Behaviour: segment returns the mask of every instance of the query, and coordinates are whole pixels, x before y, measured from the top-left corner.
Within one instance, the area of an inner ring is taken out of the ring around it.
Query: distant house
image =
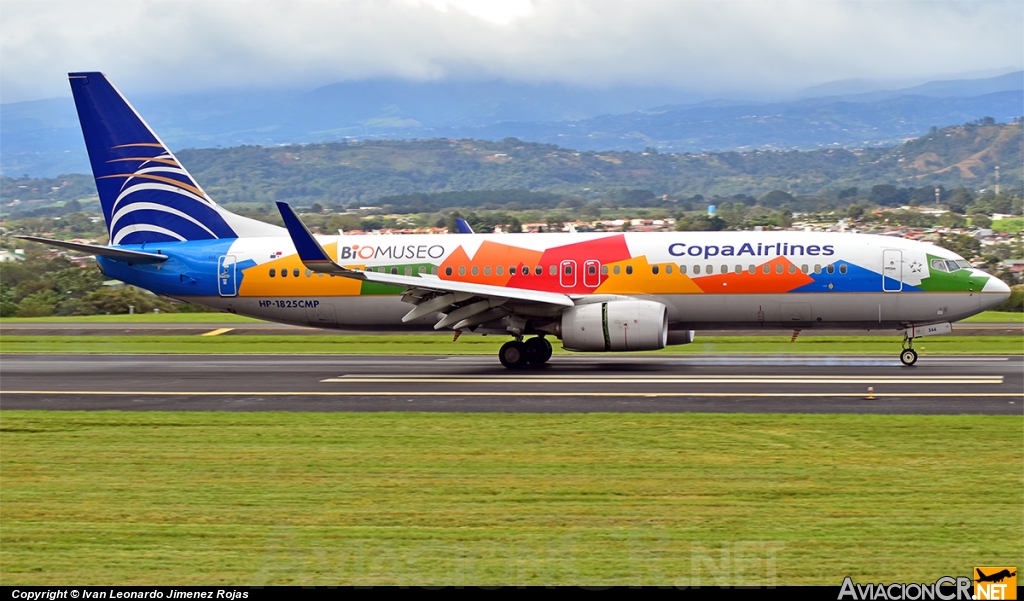
[[[19,262],[24,260],[23,252],[14,251],[14,252],[7,250],[0,249],[0,263],[10,263]]]

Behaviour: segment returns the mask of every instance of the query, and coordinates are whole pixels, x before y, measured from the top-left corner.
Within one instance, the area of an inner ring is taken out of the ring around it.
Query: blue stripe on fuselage
[[[102,257],[96,257],[107,276],[160,294],[176,297],[197,296],[219,296],[217,273],[219,257],[228,254],[234,239],[212,239],[180,242],[150,242],[145,244],[125,245],[118,247],[130,250],[139,250],[152,253],[156,252],[169,256],[166,262],[154,264],[132,264],[127,260]],[[236,287],[240,287],[244,275],[243,269],[254,264],[251,260],[236,266]]]

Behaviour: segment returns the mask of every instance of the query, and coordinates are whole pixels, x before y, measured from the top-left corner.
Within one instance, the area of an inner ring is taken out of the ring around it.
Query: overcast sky
[[[78,70],[104,70],[125,93],[183,92],[217,88],[315,87],[344,80],[387,77],[418,80],[459,79],[502,79],[525,82],[559,82],[595,87],[622,84],[669,87],[706,92],[792,91],[826,82],[856,78],[897,81],[925,80],[956,74],[1024,68],[1024,1],[803,1],[485,0],[53,0],[0,0],[0,102],[69,95],[65,73]]]

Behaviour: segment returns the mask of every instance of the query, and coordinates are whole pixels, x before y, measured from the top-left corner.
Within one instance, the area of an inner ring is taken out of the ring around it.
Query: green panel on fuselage
[[[934,269],[930,266],[933,259],[945,259],[931,255],[927,255],[928,261],[929,277],[923,278],[919,287],[923,290],[931,292],[963,292],[971,290],[981,290],[989,278],[985,276],[978,276],[973,270],[963,269],[951,273]]]
[[[406,288],[402,286],[397,286],[389,285],[367,281],[363,281],[360,291],[360,296],[371,295],[397,295],[402,293]],[[391,273],[394,268],[397,275],[406,275],[406,268],[411,268],[411,275],[418,275],[418,268],[423,267],[428,275],[436,265],[425,263],[416,263],[412,264],[402,264],[368,267],[367,271],[379,272],[382,267],[385,273]]]

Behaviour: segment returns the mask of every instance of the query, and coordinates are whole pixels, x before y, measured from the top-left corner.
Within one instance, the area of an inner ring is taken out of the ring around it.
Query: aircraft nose
[[[991,308],[1000,305],[1010,297],[1011,289],[1006,283],[995,277],[990,277],[986,282],[982,292],[982,300],[983,310]]]

